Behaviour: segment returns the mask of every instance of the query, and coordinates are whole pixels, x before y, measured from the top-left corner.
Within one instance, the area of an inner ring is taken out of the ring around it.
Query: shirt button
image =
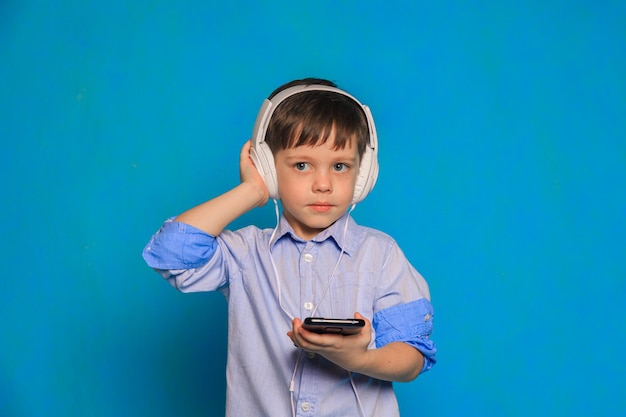
[[[310,410],[311,406],[309,402],[303,402],[301,405],[301,409],[306,412]]]
[[[313,303],[311,302],[305,302],[304,305],[305,310],[309,311],[313,309]]]
[[[309,254],[305,254],[304,257],[304,261],[307,262],[311,262],[313,259],[313,255]]]
[[[314,359],[316,356],[316,354],[312,352],[307,352],[307,357],[310,359]]]

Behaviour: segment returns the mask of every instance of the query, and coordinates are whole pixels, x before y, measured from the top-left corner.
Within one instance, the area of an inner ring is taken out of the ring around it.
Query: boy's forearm
[[[399,382],[406,382],[411,381],[419,375],[422,369],[424,362],[423,355],[415,348],[405,343],[399,342],[393,342],[380,348],[368,350],[363,359],[362,363],[352,370],[378,379]]]
[[[176,217],[175,221],[186,223],[214,236],[218,236],[227,225],[245,213],[258,206],[263,204],[264,200],[263,190],[259,190],[254,184],[243,182],[234,188],[208,201],[188,210]]]

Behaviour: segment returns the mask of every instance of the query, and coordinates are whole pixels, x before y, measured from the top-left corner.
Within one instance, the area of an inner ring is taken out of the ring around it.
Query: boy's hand
[[[254,185],[259,191],[262,199],[259,201],[258,206],[266,204],[269,199],[269,190],[268,190],[264,180],[254,164],[250,156],[251,140],[246,141],[241,150],[240,157],[240,179],[241,183],[248,183]]]
[[[295,345],[307,351],[317,353],[346,370],[359,373],[382,380],[407,382],[416,378],[421,371],[424,363],[423,355],[414,347],[402,342],[392,342],[375,349],[368,349],[371,338],[371,322],[357,312],[354,317],[358,319],[364,319],[366,324],[359,334],[346,336],[331,334],[319,334],[308,331],[302,327],[302,321],[297,318],[292,321],[292,329],[287,334]]]
[[[360,333],[354,335],[320,334],[309,331],[302,327],[302,321],[298,318],[294,319],[292,323],[292,330],[287,333],[294,345],[307,351],[319,354],[334,363],[350,371],[359,371],[367,367],[368,353],[368,349],[371,339],[371,322],[357,312],[353,316],[358,319],[364,319],[365,325]]]
[[[244,144],[240,153],[240,173],[241,183],[228,191],[190,209],[176,217],[176,221],[186,223],[204,231],[209,234],[215,236],[219,235],[229,223],[254,208],[264,205],[269,200],[269,191],[263,179],[254,165],[250,156],[251,143],[249,141]]]

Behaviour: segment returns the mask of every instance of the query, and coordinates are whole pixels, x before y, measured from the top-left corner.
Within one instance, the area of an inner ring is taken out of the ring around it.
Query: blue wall
[[[290,79],[312,75],[333,79],[372,107],[381,139],[381,175],[375,191],[353,213],[359,222],[390,232],[429,281],[437,314],[434,338],[439,343],[439,364],[412,384],[396,384],[404,416],[614,416],[626,413],[625,384],[626,202],[626,7],[619,1],[435,2],[291,2],[262,6],[252,1],[216,5],[203,1],[48,1],[0,2],[0,120],[2,192],[0,240],[3,271],[0,294],[0,416],[222,416],[225,388],[226,305],[220,294],[179,294],[145,266],[140,256],[143,245],[164,219],[237,184],[239,146],[248,138],[261,100],[275,87]],[[234,224],[274,225],[272,205],[251,212]]]

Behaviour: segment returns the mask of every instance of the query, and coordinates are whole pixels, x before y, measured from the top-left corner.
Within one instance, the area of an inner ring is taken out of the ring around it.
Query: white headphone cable
[[[356,398],[357,404],[359,408],[360,413],[362,417],[366,417],[362,403],[359,395],[357,389],[356,384],[353,378],[352,372],[351,371],[347,371],[352,388]]]
[[[282,303],[282,294],[280,280],[278,271],[272,255],[272,241],[276,234],[279,224],[280,218],[277,199],[273,199],[274,207],[275,207],[276,225],[270,237],[268,247],[269,255],[271,264],[273,268],[275,280],[277,288],[278,296],[278,302],[281,309],[287,316],[291,322],[294,318],[284,307]]]

